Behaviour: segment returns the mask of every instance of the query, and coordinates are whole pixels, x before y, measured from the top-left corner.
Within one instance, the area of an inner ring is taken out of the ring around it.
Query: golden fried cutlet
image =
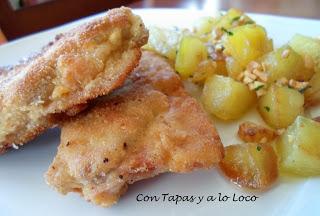
[[[141,56],[140,47],[147,42],[148,33],[139,17],[133,14],[129,8],[122,8],[109,10],[105,16],[78,27],[64,34],[60,35],[39,54],[15,67],[0,70],[0,152],[14,144],[23,144],[36,136],[44,130],[54,125],[56,116],[62,113],[75,114],[82,109],[88,100],[107,94],[112,90],[122,85],[128,75],[137,65]]]
[[[210,168],[216,165],[223,157],[223,147],[216,130],[199,104],[186,93],[178,76],[164,58],[149,52],[143,52],[139,67],[134,72],[124,86],[108,96],[99,99],[85,111],[65,122],[62,126],[61,142],[56,156],[46,175],[47,183],[63,194],[70,192],[79,192],[87,200],[99,205],[106,207],[116,203],[119,198],[127,189],[127,185],[139,180],[146,179],[165,172],[175,172],[184,173],[200,168]]]

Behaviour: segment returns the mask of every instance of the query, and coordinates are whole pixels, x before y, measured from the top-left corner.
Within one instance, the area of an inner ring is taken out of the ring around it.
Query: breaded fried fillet
[[[111,95],[101,98],[90,108],[62,125],[61,143],[57,154],[46,175],[47,183],[63,194],[70,192],[79,192],[87,200],[99,205],[106,207],[116,203],[119,198],[126,190],[128,185],[140,180],[152,177],[165,172],[176,172],[180,173],[189,172],[199,168],[212,168],[223,158],[223,147],[216,130],[196,100],[187,95],[178,76],[164,58],[149,52],[144,52],[139,66],[131,76],[126,85],[116,91]]]
[[[14,144],[23,144],[36,136],[44,130],[55,124],[55,116],[61,113],[76,114],[88,100],[107,94],[112,90],[122,85],[128,75],[137,65],[141,56],[140,47],[146,43],[148,37],[148,33],[139,17],[133,14],[129,8],[114,9],[107,12],[106,16],[83,25],[57,37],[55,41],[44,48],[42,52],[27,61],[9,69],[0,69],[0,151]]]

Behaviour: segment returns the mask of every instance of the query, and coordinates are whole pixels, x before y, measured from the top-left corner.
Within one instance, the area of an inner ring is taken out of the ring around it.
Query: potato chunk
[[[294,50],[305,58],[307,66],[313,66],[315,71],[320,73],[320,40],[298,34],[297,34],[290,40],[289,44]]]
[[[232,28],[236,26],[249,24],[253,24],[255,22],[252,20],[246,15],[241,11],[233,8],[232,8],[228,10],[227,13],[220,17],[215,25],[216,28],[220,28],[228,29]]]
[[[296,53],[290,46],[286,45],[274,51],[267,54],[260,59],[261,63],[265,65],[268,76],[268,83],[272,83],[277,80],[283,77],[290,79],[301,80],[305,81],[309,80],[312,76],[315,70],[306,68],[304,60],[302,56]]]
[[[229,56],[233,57],[236,62],[243,68],[245,68],[249,62],[255,60],[263,55],[270,50],[270,42],[267,37],[267,33],[263,27],[258,25],[245,25],[237,27],[230,30],[230,32],[225,40],[224,44],[225,48],[224,53]]]
[[[227,146],[225,149],[225,158],[220,162],[219,166],[223,173],[233,182],[238,185],[246,188],[255,189],[266,189],[275,182],[278,176],[278,162],[277,156],[274,150],[270,144],[265,144],[248,143],[244,144]]]
[[[176,59],[175,64],[175,68],[182,78],[187,78],[193,74],[197,68],[200,62],[201,62],[207,59],[208,53],[207,49],[203,42],[198,38],[194,36],[188,36],[190,35],[182,37],[181,42],[180,42]]]
[[[239,138],[246,142],[265,143],[269,142],[273,140],[277,137],[277,135],[274,131],[270,129],[254,123],[247,121],[248,122],[241,123],[239,127],[238,134]]]
[[[295,121],[288,129],[280,138],[276,145],[277,151],[280,157],[280,170],[298,175],[305,176],[311,176],[320,175],[320,123],[304,117],[298,116]]]
[[[213,75],[210,77],[208,77],[205,83],[201,98],[202,101],[207,111],[221,119],[225,120],[229,120],[236,119],[242,116],[254,103],[256,99],[256,96],[254,92],[250,91],[248,87],[244,84],[240,82],[236,81],[231,78],[218,75]]]
[[[205,34],[211,33],[216,22],[216,20],[212,17],[208,17],[208,16],[206,17],[202,17],[196,21],[194,25],[194,29],[195,33],[199,36]]]
[[[279,87],[273,84],[268,90],[266,94],[260,98],[258,104],[258,108],[259,112],[266,123],[272,127],[277,129],[284,128],[288,126],[294,121],[297,116],[303,112],[304,98],[303,94],[298,91],[294,89],[291,89],[287,87]]]

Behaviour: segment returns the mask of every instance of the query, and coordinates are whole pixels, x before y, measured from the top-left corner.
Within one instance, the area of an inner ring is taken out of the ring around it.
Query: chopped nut
[[[243,80],[244,83],[247,84],[252,83],[254,80],[250,78],[245,76]]]
[[[297,90],[301,90],[307,88],[307,87],[309,84],[309,82],[302,82],[291,79],[289,81],[289,86]]]
[[[267,74],[256,69],[255,69],[251,72],[254,74],[262,81],[265,82],[267,82],[268,76]]]
[[[251,61],[248,65],[248,69],[251,70],[256,69],[261,70],[262,68],[261,64],[255,61]]]
[[[276,84],[279,86],[284,86],[288,85],[288,79],[284,77],[281,78],[276,81]]]
[[[248,85],[250,90],[256,90],[257,91],[265,86],[265,83],[263,83],[259,81],[253,81],[255,82],[251,83]]]
[[[256,80],[257,76],[256,75],[251,73],[247,70],[245,71],[244,72],[244,76],[247,77],[248,77],[253,80]]]
[[[283,58],[287,58],[289,56],[290,52],[290,50],[288,49],[286,49],[282,52],[281,57]]]
[[[262,71],[266,71],[267,69],[267,67],[265,63],[261,63],[262,69]]]

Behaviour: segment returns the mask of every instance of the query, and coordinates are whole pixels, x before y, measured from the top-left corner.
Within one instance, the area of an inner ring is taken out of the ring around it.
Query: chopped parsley
[[[251,20],[249,20],[245,22],[246,26],[248,24],[254,24],[255,22]]]
[[[261,150],[261,146],[258,145],[257,147],[257,151],[260,151]]]
[[[237,16],[235,17],[231,20],[231,24],[232,24],[240,19],[241,16]]]
[[[256,91],[257,91],[262,88],[264,87],[264,85],[260,85],[255,88],[253,89]]]
[[[308,89],[312,87],[309,85],[299,90],[300,93],[302,94]]]
[[[233,32],[229,31],[223,27],[222,26],[221,30],[226,33],[230,36],[234,35],[233,34]]]
[[[268,106],[264,106],[264,109],[268,112],[270,112],[270,107]]]

